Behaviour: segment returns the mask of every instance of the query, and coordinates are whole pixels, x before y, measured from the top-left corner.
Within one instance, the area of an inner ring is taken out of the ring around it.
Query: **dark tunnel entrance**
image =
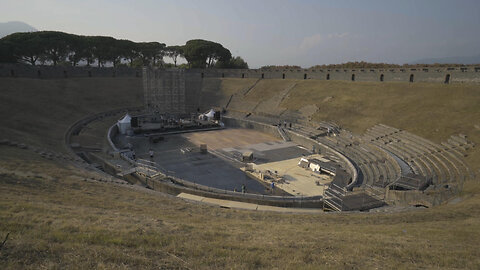
[[[445,79],[444,83],[447,84],[449,84],[451,75],[449,74],[447,74],[445,78]]]

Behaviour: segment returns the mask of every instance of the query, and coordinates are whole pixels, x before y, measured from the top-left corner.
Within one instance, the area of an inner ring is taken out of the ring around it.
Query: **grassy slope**
[[[8,138],[46,147],[56,150],[63,150],[63,135],[67,128],[77,120],[94,113],[111,109],[143,105],[142,80],[137,78],[88,78],[49,80],[0,78],[0,86],[0,127],[1,133],[0,138]]]
[[[473,126],[480,126],[480,84],[452,84],[448,85],[432,83],[362,82],[305,80],[285,80],[277,79],[260,81],[244,99],[250,101],[267,99],[296,82],[296,85],[280,106],[292,110],[297,110],[305,106],[315,104],[319,109],[317,113],[313,115],[313,120],[331,120],[358,134],[362,134],[366,129],[376,124],[381,123],[404,129],[438,143],[447,140],[450,135],[463,133],[476,143],[480,143],[480,129]],[[471,167],[477,170],[480,169],[480,152],[476,148],[467,159]],[[221,91],[231,92],[232,88],[227,88],[222,84]],[[232,84],[240,79],[227,79]],[[262,107],[256,107],[257,111],[261,111]]]
[[[116,268],[144,268],[165,267],[216,269],[235,268],[308,268],[329,267],[333,269],[352,268],[415,268],[424,267],[476,269],[480,267],[478,244],[480,237],[480,184],[468,182],[460,202],[422,211],[388,214],[293,215],[232,210],[192,204],[163,195],[137,191],[123,186],[79,181],[85,174],[71,168],[38,158],[29,151],[0,146],[0,195],[0,239],[10,231],[10,238],[0,253],[0,268]],[[84,115],[116,107],[137,105],[141,103],[140,79],[122,81],[117,78],[92,81],[79,79],[51,81],[0,79],[2,115],[10,115],[1,122],[1,137],[21,136],[18,140],[53,147],[61,146],[63,132],[71,123]],[[362,94],[351,95],[355,90],[370,89],[376,85],[350,86],[348,82],[323,82],[301,81],[283,105],[292,108],[304,106],[294,99],[304,95],[320,106],[325,96],[334,96],[331,102],[336,114],[326,115],[321,108],[317,118],[332,119],[356,131],[360,131],[372,123],[381,122],[402,128],[401,122],[386,121],[395,114],[377,115],[385,105],[376,103],[363,117],[348,116],[360,109],[345,108],[349,97],[356,106],[369,103],[361,98]],[[470,117],[463,112],[469,108],[478,116],[478,109],[470,108],[468,104],[475,103],[476,87],[451,85],[466,96],[446,107],[445,111],[456,109],[459,116]],[[397,91],[410,87],[410,96],[417,92],[427,95],[420,84],[393,85],[377,91],[391,91],[391,96],[400,95]],[[444,139],[448,135],[422,134],[423,123],[416,121],[406,129],[434,140]],[[9,123],[10,116],[25,124],[34,124],[30,119],[37,115],[39,121],[31,136],[23,125]],[[410,105],[391,104],[398,110],[405,108],[410,116],[429,117],[426,111],[409,112]],[[34,91],[45,93],[68,91],[56,98],[45,98]],[[435,128],[448,131],[447,121],[441,120]],[[445,90],[444,96],[436,102],[456,98]],[[34,108],[20,109],[18,104],[31,104]],[[54,118],[52,130],[43,130],[50,122]],[[226,80],[223,85],[239,86]],[[467,125],[466,120],[460,126],[463,130]],[[376,93],[375,98],[381,98],[383,94]],[[358,124],[362,118],[371,119]],[[115,101],[104,102],[113,96]],[[436,84],[431,89],[444,87]],[[49,107],[45,112],[38,108]],[[79,91],[90,86],[90,90]],[[305,91],[315,91],[312,95]],[[343,115],[346,119],[336,119]]]
[[[381,123],[404,129],[438,143],[445,141],[452,135],[461,133],[465,134],[476,143],[480,143],[480,129],[474,128],[475,125],[480,126],[480,85],[473,85],[455,84],[447,85],[431,83],[418,83],[414,84],[406,83],[350,82],[337,82],[317,83],[310,81],[298,85],[283,105],[289,108],[296,108],[302,104],[317,104],[319,110],[313,119],[322,120],[332,119],[349,129],[360,134],[374,124]],[[472,168],[476,170],[480,169],[480,152],[478,148],[471,152],[467,160]],[[323,102],[327,96],[334,97],[327,102]]]
[[[140,268],[181,267],[194,269],[259,268],[303,269],[325,267],[334,269],[353,268],[415,268],[423,266],[446,268],[454,267],[473,269],[480,267],[478,255],[478,242],[480,231],[478,185],[469,198],[459,203],[427,210],[393,214],[353,214],[295,215],[231,210],[187,203],[161,194],[157,195],[105,184],[79,181],[68,168],[29,159],[22,169],[33,176],[23,176],[4,174],[0,176],[0,229],[0,237],[10,231],[10,237],[5,248],[0,251],[0,266],[38,269],[43,267],[114,268]],[[3,167],[9,169],[16,168],[17,158],[25,158],[20,153],[9,153],[10,159],[1,158]],[[47,171],[49,176],[37,176]]]

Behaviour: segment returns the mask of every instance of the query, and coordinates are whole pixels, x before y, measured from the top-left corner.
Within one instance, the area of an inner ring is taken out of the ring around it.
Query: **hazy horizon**
[[[136,41],[157,41],[172,45],[183,45],[187,40],[199,38],[219,42],[230,50],[234,56],[242,56],[252,68],[268,65],[296,65],[308,67],[318,64],[340,63],[350,61],[382,62],[399,64],[408,63],[421,59],[476,56],[480,54],[480,38],[477,27],[480,23],[480,2],[471,0],[451,1],[440,0],[406,1],[315,1],[311,0],[295,1],[251,1],[231,2],[215,0],[201,1],[131,1],[127,0],[113,1],[64,1],[54,0],[2,1],[1,19],[5,21],[22,21],[40,30],[54,30],[83,35],[105,35]]]

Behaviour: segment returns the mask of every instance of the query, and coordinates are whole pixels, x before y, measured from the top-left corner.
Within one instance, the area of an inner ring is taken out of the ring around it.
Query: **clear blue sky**
[[[317,64],[339,63],[349,61],[361,61],[403,63],[425,58],[480,55],[480,0],[334,0],[291,0],[241,0],[237,1],[203,0],[115,0],[0,0],[0,18],[1,22],[14,21],[23,21],[40,30],[55,30],[84,35],[106,35],[138,41],[159,41],[168,45],[183,44],[188,40],[198,38],[216,41],[229,48],[233,55],[241,55],[253,68],[268,64],[280,65],[287,64],[307,67]]]

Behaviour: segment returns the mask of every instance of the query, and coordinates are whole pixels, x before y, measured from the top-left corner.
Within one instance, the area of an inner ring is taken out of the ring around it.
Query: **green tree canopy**
[[[0,41],[0,63],[13,63],[17,62],[17,60],[14,55],[14,51],[12,46],[5,41],[1,40]]]
[[[40,32],[34,32],[35,35],[37,35],[43,45],[44,54],[48,60],[50,60],[54,66],[59,62],[65,60],[69,51],[69,44],[72,35],[66,33],[53,31],[42,31]]]
[[[97,62],[98,67],[103,66],[109,61],[113,62],[116,55],[115,54],[114,48],[115,42],[116,41],[114,38],[106,36],[96,36],[91,38],[91,43],[93,55]]]
[[[230,51],[217,42],[198,39],[191,40],[182,46],[177,45],[166,47],[165,43],[155,42],[133,42],[129,40],[121,40],[106,36],[84,36],[55,31],[42,31],[38,32],[15,33],[0,39],[0,62],[7,62],[11,63],[20,62],[35,65],[39,63],[52,65],[67,64],[74,66],[85,61],[88,66],[96,62],[99,67],[110,63],[114,66],[129,64],[131,66],[164,66],[163,57],[167,56],[172,58],[175,67],[179,57],[184,57],[188,62],[187,67],[192,68],[220,67],[225,68],[248,68],[247,63],[240,57],[232,58]],[[181,64],[181,68],[186,66]]]
[[[68,55],[67,57],[70,62],[72,66],[76,66],[80,61],[89,57],[88,43],[85,37],[81,36],[72,35],[68,37],[68,44],[69,50]]]
[[[8,49],[11,54],[9,58],[19,62],[28,63],[32,65],[35,65],[37,61],[45,52],[45,43],[39,36],[38,32],[34,32],[30,33],[14,33],[3,38],[1,40],[4,45],[5,49]]]
[[[235,57],[230,58],[227,62],[219,61],[217,61],[217,63],[215,65],[216,68],[220,68],[239,69],[248,69],[248,65],[247,62],[243,61],[245,60],[239,56]]]
[[[174,65],[176,68],[177,64],[177,61],[178,57],[183,57],[184,51],[184,46],[180,46],[176,45],[174,46],[170,46],[166,47],[166,56],[170,57],[174,61]]]
[[[229,50],[223,47],[221,44],[205,40],[197,39],[188,41],[183,48],[184,55],[185,59],[189,62],[190,67],[194,68],[198,68],[213,67],[217,60],[218,61],[227,62],[231,58],[231,54]]]
[[[144,66],[149,66],[149,65],[153,66],[162,65],[163,63],[163,58],[165,55],[165,51],[166,45],[162,43],[156,42],[143,42],[138,44],[138,48],[139,56],[142,61]]]

